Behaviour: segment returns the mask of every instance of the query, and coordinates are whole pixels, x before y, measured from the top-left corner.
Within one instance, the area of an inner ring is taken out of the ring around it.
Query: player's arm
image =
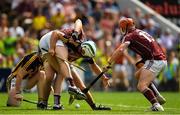
[[[127,51],[124,51],[123,53],[125,57],[131,64],[135,65],[135,63],[136,63],[134,58],[133,57],[129,55]]]
[[[82,25],[82,21],[79,19],[78,19],[75,21],[74,30],[80,34],[82,31],[82,27],[83,29]]]
[[[11,88],[11,81],[14,77],[12,73],[8,76],[6,83],[7,91],[9,92]]]
[[[24,76],[27,75],[27,71],[26,71],[22,68],[20,68],[16,76],[15,90],[15,94],[16,93],[14,97],[15,97],[15,99],[19,100],[17,101],[22,101],[23,100],[23,96],[21,94],[21,84]]]
[[[77,19],[74,24],[74,30],[71,37],[70,37],[68,42],[71,44],[72,44],[77,47],[77,46],[81,45],[80,44],[83,40],[82,41],[83,37],[81,36],[83,33],[82,21],[79,19]]]
[[[108,60],[109,65],[113,64],[115,61],[116,59],[117,61],[119,57],[123,54],[124,50],[126,50],[130,43],[129,41],[122,43],[113,53],[109,59]]]
[[[16,94],[20,94],[21,92],[21,84],[23,77],[22,79],[21,75],[19,75],[16,77],[16,81],[15,88]]]
[[[98,75],[102,72],[102,70],[92,58],[89,58],[92,60],[89,61],[90,65],[91,68],[94,73]],[[110,79],[104,75],[106,74],[103,74],[102,78],[104,87],[107,87],[109,84],[108,80]]]
[[[54,32],[53,30],[50,40],[50,44],[49,53],[53,56],[55,53],[55,49],[57,40],[59,39],[63,41],[63,42],[67,42],[68,40],[63,37],[65,35],[63,33],[58,31],[59,30],[55,30]]]
[[[139,69],[144,65],[145,61],[146,60],[142,59],[139,61],[137,63],[133,57],[129,55],[127,51],[123,51],[125,52],[123,53],[126,59],[132,64],[137,68],[135,69]]]
[[[74,32],[72,33],[72,37],[74,41],[78,41],[76,40],[81,41],[83,40],[83,37],[82,37],[84,34],[82,22],[80,19],[77,19],[74,24]],[[82,35],[82,36],[81,37],[81,35]]]
[[[23,68],[20,68],[16,76],[16,80],[15,87],[16,94],[20,94],[21,92],[21,84],[24,76],[28,74],[27,73]]]

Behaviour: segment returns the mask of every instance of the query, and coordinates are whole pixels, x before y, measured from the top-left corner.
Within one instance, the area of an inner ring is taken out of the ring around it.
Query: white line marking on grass
[[[130,105],[118,104],[119,105],[111,104],[106,104],[106,105],[119,107],[130,108],[135,108],[148,109],[148,107],[146,106],[134,106]],[[164,109],[175,110],[180,111],[180,109],[178,108],[174,108],[164,107]]]

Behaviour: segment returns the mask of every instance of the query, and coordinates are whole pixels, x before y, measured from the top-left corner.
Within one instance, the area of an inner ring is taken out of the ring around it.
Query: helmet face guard
[[[120,33],[123,35],[127,34],[126,33],[126,29],[124,28],[120,28]]]
[[[88,57],[93,58],[91,57],[95,57],[96,53],[96,44],[92,41],[86,41],[81,44],[82,51],[82,55]]]

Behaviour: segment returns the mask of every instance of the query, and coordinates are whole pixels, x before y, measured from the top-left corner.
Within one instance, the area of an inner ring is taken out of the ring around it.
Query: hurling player
[[[158,74],[166,67],[167,63],[166,57],[164,53],[159,45],[152,36],[145,32],[136,28],[134,22],[134,20],[130,18],[124,18],[121,18],[119,22],[119,28],[123,36],[121,42],[122,40],[122,44],[114,51],[112,55],[109,59],[108,61],[110,65],[121,56],[125,49],[129,48],[130,49],[141,56],[145,63],[137,72],[139,79],[138,77],[138,82],[137,87],[139,91],[143,94],[152,105],[151,110],[154,111],[164,111],[163,107],[160,104],[155,96],[153,92],[149,87],[149,86],[153,81]]]

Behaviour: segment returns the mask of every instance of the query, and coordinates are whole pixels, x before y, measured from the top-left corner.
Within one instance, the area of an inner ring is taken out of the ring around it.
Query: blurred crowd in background
[[[158,86],[160,90],[167,91],[179,91],[179,79],[178,74],[179,66],[179,62],[178,58],[180,46],[180,33],[176,35],[171,34],[171,30],[167,27],[164,32],[161,29],[161,27],[158,22],[153,19],[153,15],[149,14],[143,14],[141,10],[138,8],[133,12],[130,8],[122,9],[115,0],[1,0],[0,3],[0,68],[8,68],[12,69],[20,60],[23,56],[33,51],[37,50],[38,43],[41,36],[51,30],[58,29],[73,27],[73,24],[76,19],[81,19],[83,23],[83,27],[87,38],[93,40],[97,45],[97,55],[95,59],[98,64],[102,67],[107,64],[107,59],[118,45],[120,44],[120,40],[121,36],[118,27],[118,22],[119,18],[124,16],[133,18],[136,23],[136,27],[143,30],[147,32],[155,38],[162,47],[164,51],[167,55],[168,61],[168,66],[165,71],[160,74],[155,82]],[[136,80],[134,76],[135,67],[127,60],[125,56],[117,61],[113,67],[111,71],[108,72],[108,76],[112,78],[110,81],[113,84],[108,88],[104,90],[117,91],[121,90],[126,91],[136,91]],[[82,66],[88,70],[81,75],[87,85],[94,77],[96,77],[86,65],[86,60],[81,60],[77,62]],[[129,55],[130,55],[136,60],[138,60],[138,56],[132,52],[128,51]],[[99,81],[95,88],[97,90],[102,90],[102,88]]]

